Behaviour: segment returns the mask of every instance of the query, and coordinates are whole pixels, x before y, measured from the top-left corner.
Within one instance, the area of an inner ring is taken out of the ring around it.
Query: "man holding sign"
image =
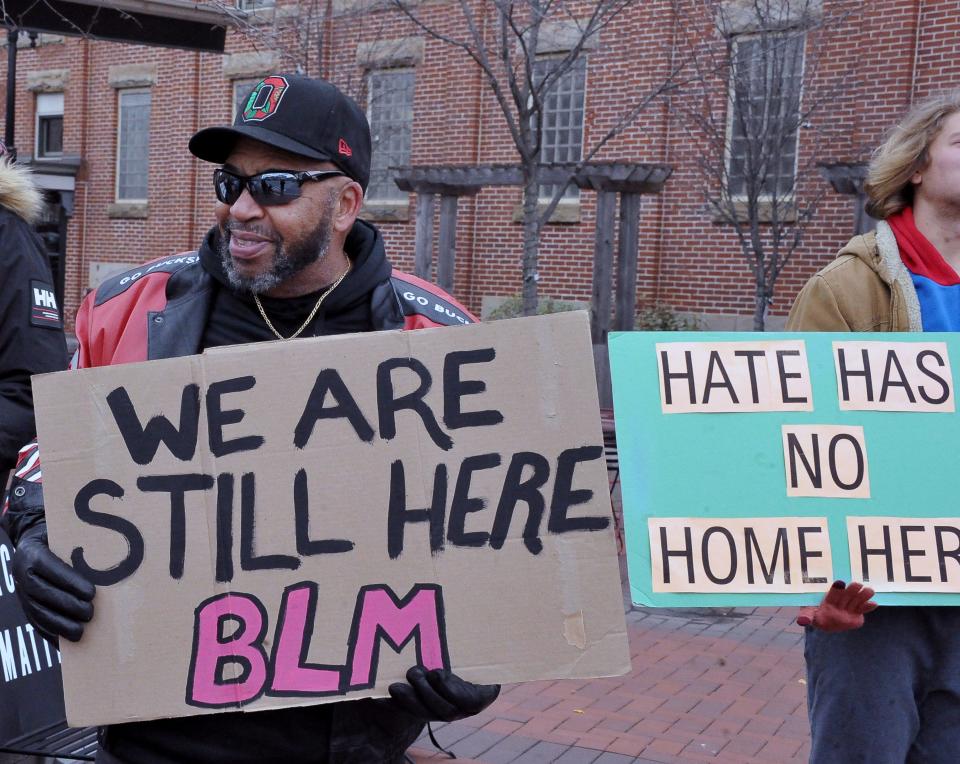
[[[808,281],[793,306],[786,328],[801,331],[907,332],[960,331],[960,90],[919,103],[895,129],[873,157],[867,180],[868,212],[880,220],[875,233],[854,237],[833,262]],[[818,608],[804,608],[796,621],[806,627],[809,711],[812,733],[811,762],[954,762],[960,748],[960,609],[945,607],[876,607],[871,588],[836,581]]]
[[[191,138],[190,151],[199,158],[221,165],[213,175],[218,221],[197,252],[152,262],[107,281],[85,299],[77,318],[78,352],[74,365],[84,368],[190,355],[218,346],[385,329],[412,329],[471,323],[475,320],[461,305],[431,284],[391,270],[378,229],[357,219],[370,173],[371,136],[363,111],[330,83],[281,73],[257,83],[232,126],[203,129]],[[104,729],[98,762],[397,762],[429,720],[453,720],[478,713],[497,697],[499,686],[470,684],[449,671],[414,667],[407,674],[408,683],[390,685],[391,699],[366,700],[247,713],[233,712],[114,725]],[[13,561],[18,593],[31,622],[49,638],[80,640],[93,614],[94,584],[49,551],[36,447],[23,453],[4,522],[18,549]],[[222,410],[223,423],[229,423],[236,411]],[[152,431],[152,421],[138,435]]]

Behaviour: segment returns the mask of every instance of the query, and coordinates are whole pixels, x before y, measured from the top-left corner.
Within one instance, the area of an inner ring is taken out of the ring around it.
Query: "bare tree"
[[[235,33],[243,37],[255,52],[269,54],[274,58],[276,67],[315,77],[330,77],[332,47],[329,43],[329,26],[335,15],[333,0],[279,0],[274,3],[263,3],[259,8],[255,2],[237,4],[236,0],[214,0],[213,4],[233,19]],[[386,20],[368,12],[369,8],[360,3],[351,9],[339,9],[336,13],[337,21],[349,20],[355,35],[367,34],[377,40]],[[365,96],[365,80],[358,70],[340,68],[337,84],[341,90],[359,101],[363,101]],[[377,24],[378,28],[370,32],[370,24]]]
[[[849,34],[845,26],[863,4],[839,0],[674,0],[674,10],[685,33],[683,41],[695,71],[692,81],[674,101],[673,110],[693,144],[698,147],[696,165],[705,206],[717,222],[731,227],[754,278],[754,330],[762,332],[779,275],[802,243],[828,187],[819,176],[818,166],[835,137],[825,112],[849,81],[853,67],[825,66],[842,35]]]
[[[282,0],[276,3],[259,3],[254,0],[239,3],[234,0],[213,0],[212,4],[232,19],[235,33],[245,38],[254,51],[274,55],[279,66],[307,74],[319,75],[324,69],[324,27],[331,12],[329,0]]]
[[[341,35],[332,40],[333,25],[349,26],[352,41],[362,41],[375,52],[375,59],[395,61],[402,56],[403,40],[389,39],[393,20],[387,14],[375,12],[383,9],[390,0],[369,0],[335,6],[335,0],[280,0],[261,9],[238,8],[235,0],[215,0],[219,7],[233,18],[237,35],[241,35],[255,52],[269,54],[275,62],[269,68],[279,68],[334,81],[339,89],[359,103],[371,107],[384,95],[371,91],[370,64],[351,61],[346,65],[333,54],[348,49]]]
[[[415,0],[388,0],[429,36],[461,50],[480,68],[505,120],[520,160],[523,182],[522,193],[523,247],[522,276],[523,313],[530,316],[536,312],[538,301],[538,261],[541,230],[556,209],[572,179],[597,153],[629,127],[652,101],[673,87],[679,66],[650,91],[637,97],[611,127],[582,152],[566,181],[546,189],[540,182],[540,172],[543,165],[545,103],[558,82],[574,68],[602,31],[629,8],[640,4],[638,0],[593,0],[589,2],[569,2],[565,0],[459,0],[454,4],[460,15],[456,33],[444,31],[419,9]],[[563,34],[563,51],[557,56],[541,57],[541,41],[548,35]],[[546,205],[542,196],[546,190],[551,192]]]

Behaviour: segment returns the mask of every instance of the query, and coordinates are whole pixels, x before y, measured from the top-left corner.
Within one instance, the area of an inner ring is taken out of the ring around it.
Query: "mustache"
[[[259,224],[246,224],[229,218],[222,227],[224,234],[228,236],[235,231],[248,233],[275,241],[279,238],[273,229]]]

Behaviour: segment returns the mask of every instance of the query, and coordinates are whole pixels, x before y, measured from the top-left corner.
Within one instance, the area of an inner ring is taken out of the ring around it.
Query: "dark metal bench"
[[[613,409],[609,408],[601,408],[601,425],[602,429],[604,454],[608,473],[609,488],[614,520],[618,551],[621,555],[625,553],[625,543],[624,539],[622,513],[613,502],[614,492],[619,482],[620,474],[618,451]]]
[[[613,409],[601,409],[601,423],[603,435],[604,454],[607,466],[611,496],[619,481],[619,462]]]
[[[97,728],[69,728],[64,720],[27,735],[6,742],[0,748],[0,754],[7,754],[80,761],[94,761],[97,745]]]

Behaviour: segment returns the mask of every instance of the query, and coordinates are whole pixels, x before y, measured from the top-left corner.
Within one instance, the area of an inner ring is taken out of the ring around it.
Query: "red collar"
[[[951,286],[960,284],[960,276],[943,258],[937,249],[916,227],[912,207],[905,207],[902,211],[889,217],[886,221],[894,232],[902,262],[913,275],[925,277],[943,286]]]

